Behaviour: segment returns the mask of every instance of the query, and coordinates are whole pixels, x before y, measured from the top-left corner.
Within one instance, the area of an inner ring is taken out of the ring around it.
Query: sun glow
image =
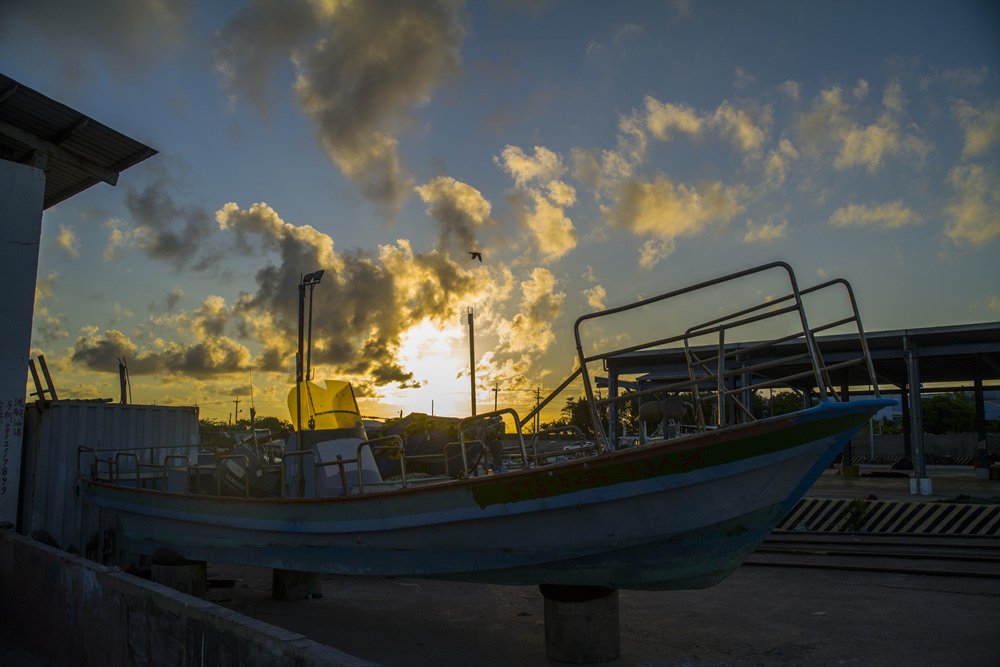
[[[469,414],[468,363],[468,342],[466,329],[460,324],[447,324],[442,326],[425,319],[402,333],[397,359],[402,367],[413,374],[413,382],[421,384],[419,388],[405,389],[393,388],[384,390],[384,397],[378,400],[379,415],[387,409],[395,411],[431,413],[448,416],[464,416]]]

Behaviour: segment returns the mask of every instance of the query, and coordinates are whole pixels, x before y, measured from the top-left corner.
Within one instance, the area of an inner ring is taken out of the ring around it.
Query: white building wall
[[[24,404],[37,269],[45,179],[44,170],[0,159],[0,288],[2,292],[0,299],[0,522],[15,523],[19,492]]]

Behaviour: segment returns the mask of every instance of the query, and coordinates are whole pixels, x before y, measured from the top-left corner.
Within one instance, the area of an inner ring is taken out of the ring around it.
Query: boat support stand
[[[539,588],[544,600],[545,655],[550,659],[565,663],[585,664],[612,661],[620,656],[619,600],[619,589],[596,586],[576,586],[543,584]]]

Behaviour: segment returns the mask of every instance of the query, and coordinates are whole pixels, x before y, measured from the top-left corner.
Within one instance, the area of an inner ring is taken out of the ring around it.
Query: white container
[[[78,449],[83,445],[113,458],[107,450],[126,448],[177,446],[168,453],[196,456],[199,439],[198,408],[142,405],[126,405],[96,401],[62,401],[28,404],[25,410],[25,421],[19,531],[25,534],[44,528],[62,548],[82,552],[80,532],[82,503],[77,486]],[[87,468],[94,455],[83,455],[81,462]]]

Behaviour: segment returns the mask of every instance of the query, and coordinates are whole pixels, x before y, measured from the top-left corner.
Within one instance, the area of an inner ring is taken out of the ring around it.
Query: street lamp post
[[[310,369],[308,365],[303,368],[304,346],[303,335],[304,319],[305,293],[307,286],[309,290],[309,313],[308,328],[309,334],[308,359],[307,364],[311,364],[311,334],[312,312],[312,296],[313,290],[320,282],[325,270],[320,270],[303,275],[298,286],[298,324],[297,328],[298,342],[296,358],[296,446],[298,451],[302,451],[303,447],[301,411],[301,386]]]

